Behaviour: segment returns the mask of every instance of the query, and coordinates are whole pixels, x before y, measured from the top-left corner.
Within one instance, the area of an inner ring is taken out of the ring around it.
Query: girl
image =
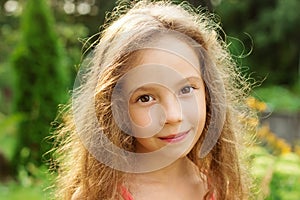
[[[182,200],[207,199],[248,199],[250,184],[247,178],[241,157],[242,146],[241,135],[250,129],[241,119],[251,113],[244,103],[248,86],[246,81],[237,71],[225,44],[217,33],[221,30],[212,20],[185,3],[178,5],[163,1],[153,3],[141,1],[129,8],[119,6],[111,18],[111,24],[102,32],[100,40],[95,49],[91,62],[77,78],[77,86],[74,90],[72,102],[64,112],[63,123],[56,136],[59,143],[56,153],[59,164],[59,173],[56,195],[58,199],[119,199],[123,200],[162,199]]]

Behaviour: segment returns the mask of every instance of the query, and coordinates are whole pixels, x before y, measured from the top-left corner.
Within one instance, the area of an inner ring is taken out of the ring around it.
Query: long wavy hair
[[[140,1],[130,4],[119,4],[108,18],[94,51],[93,56],[82,78],[80,86],[74,90],[73,100],[78,104],[70,103],[62,111],[60,116],[62,120],[60,127],[56,130],[54,136],[57,142],[55,147],[54,156],[58,164],[58,175],[55,193],[56,199],[71,199],[74,194],[80,199],[120,199],[119,188],[120,183],[126,183],[126,173],[112,168],[98,161],[87,149],[82,139],[83,134],[87,141],[91,141],[97,133],[95,126],[100,126],[103,133],[116,145],[128,151],[135,152],[135,138],[123,132],[118,126],[113,118],[111,97],[118,80],[129,70],[131,65],[137,58],[136,54],[132,53],[141,43],[145,43],[154,32],[176,31],[194,40],[205,50],[208,57],[215,67],[202,70],[202,76],[206,76],[205,84],[208,91],[218,91],[217,85],[209,84],[217,76],[221,80],[224,86],[225,98],[221,99],[226,106],[225,121],[221,131],[221,134],[212,150],[205,156],[200,158],[199,153],[211,119],[212,104],[210,100],[212,92],[206,94],[207,109],[206,124],[199,140],[188,154],[189,158],[207,178],[208,192],[207,197],[214,193],[218,199],[249,199],[251,182],[246,172],[243,151],[245,143],[243,136],[253,128],[243,120],[254,113],[244,104],[250,89],[247,79],[241,75],[228,50],[228,46],[221,36],[222,30],[215,21],[212,15],[195,8],[186,3],[176,5],[168,1],[151,2],[145,1]],[[81,125],[80,130],[75,126],[78,121]],[[95,113],[99,124],[95,125]],[[218,94],[213,97],[218,99]]]

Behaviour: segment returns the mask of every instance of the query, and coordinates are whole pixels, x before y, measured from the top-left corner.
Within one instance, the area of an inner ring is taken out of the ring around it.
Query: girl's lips
[[[171,143],[175,143],[181,141],[186,137],[190,130],[189,130],[185,132],[183,132],[176,134],[169,135],[165,137],[160,137],[158,138],[166,142]]]

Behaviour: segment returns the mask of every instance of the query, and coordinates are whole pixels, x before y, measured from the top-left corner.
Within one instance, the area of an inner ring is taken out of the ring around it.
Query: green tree
[[[57,108],[59,103],[64,103],[66,99],[69,85],[68,69],[64,62],[64,54],[62,46],[59,41],[55,31],[54,20],[49,7],[44,0],[28,0],[21,16],[21,40],[12,56],[12,64],[14,71],[14,81],[13,108],[14,112],[23,114],[23,119],[18,128],[17,139],[17,143],[12,163],[15,170],[22,166],[27,166],[28,163],[32,163],[38,166],[42,164],[44,153],[48,151],[51,146],[44,138],[49,135],[50,128],[50,124],[54,119],[57,113]]]
[[[291,86],[297,83],[299,76],[299,56],[300,51],[299,47],[300,41],[299,36],[300,28],[299,24],[300,18],[299,12],[300,4],[300,0],[242,0],[222,0],[220,5],[216,6],[216,11],[220,16],[225,32],[229,35],[241,40],[244,46],[236,40],[231,40],[233,49],[237,50],[240,54],[244,47],[247,53],[253,47],[252,53],[244,60],[242,64],[250,67],[250,72],[254,72],[256,77],[260,79],[266,78],[265,84],[277,84]]]

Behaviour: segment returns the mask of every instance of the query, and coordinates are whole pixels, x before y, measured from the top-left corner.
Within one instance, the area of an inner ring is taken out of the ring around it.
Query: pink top
[[[121,195],[123,198],[123,200],[134,200],[134,199],[130,193],[125,187],[122,186],[120,187],[121,191]],[[211,200],[215,200],[214,194],[213,194],[210,199]]]
[[[121,191],[121,196],[122,196],[124,200],[134,200],[131,194],[130,193],[125,187],[122,186],[120,187]]]

